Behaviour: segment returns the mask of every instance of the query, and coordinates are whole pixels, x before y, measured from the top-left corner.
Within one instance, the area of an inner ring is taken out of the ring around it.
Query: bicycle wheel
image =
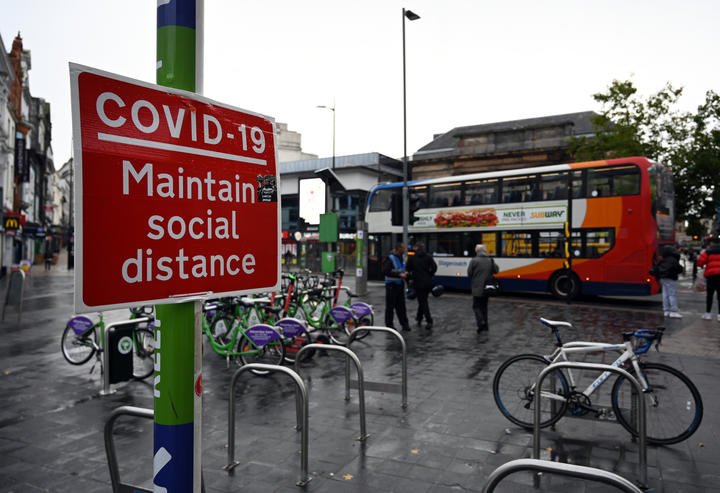
[[[536,380],[541,371],[551,363],[541,355],[529,354],[521,354],[506,360],[496,371],[493,381],[493,397],[499,409],[504,416],[513,423],[527,429],[532,429],[534,422],[534,401]],[[566,379],[561,371],[557,370],[543,380],[543,396],[541,402],[541,427],[547,427],[557,422],[564,414],[567,408],[567,400],[552,399],[549,394],[565,396],[569,387]]]
[[[133,377],[136,379],[145,379],[154,373],[154,333],[149,329],[141,328],[134,331],[133,366]]]
[[[228,315],[224,315],[215,319],[211,324],[210,331],[215,342],[221,346],[225,346],[229,344],[232,338],[232,328],[235,321],[234,317]]]
[[[79,336],[75,332],[71,327],[66,326],[61,337],[61,347],[64,358],[70,363],[74,365],[80,365],[86,363],[95,354],[97,338],[95,329],[90,330]]]
[[[700,393],[690,379],[677,369],[659,363],[641,362],[640,366],[651,391],[644,393],[646,407],[646,437],[649,444],[674,444],[689,438],[699,427],[703,414],[703,406]],[[637,436],[637,406],[632,404],[632,400],[637,397],[634,387],[625,377],[619,376],[614,383],[611,396],[612,406],[618,420],[632,435]]]
[[[359,340],[368,336],[371,332],[364,330],[359,330],[364,326],[374,326],[374,317],[372,313],[370,313],[362,317],[356,321],[354,318],[347,321],[344,325],[344,329],[347,336],[349,336],[352,332],[357,331],[357,333],[354,338],[354,340]]]
[[[294,364],[298,352],[305,346],[313,343],[312,337],[307,331],[286,341],[285,346],[285,352],[284,361],[289,364]],[[314,350],[309,348],[303,355],[303,361],[312,358],[314,354]]]
[[[330,313],[327,313],[323,320],[322,327],[322,331],[329,339],[333,343],[339,345],[346,345],[349,335],[352,329],[346,329],[346,324],[353,321],[350,318],[346,323],[337,322]]]
[[[266,344],[259,348],[244,334],[239,338],[239,357],[243,365],[251,363],[260,363],[272,365],[281,365],[285,357],[285,348],[282,340],[276,340]],[[250,370],[257,375],[265,375],[270,372],[263,370]]]

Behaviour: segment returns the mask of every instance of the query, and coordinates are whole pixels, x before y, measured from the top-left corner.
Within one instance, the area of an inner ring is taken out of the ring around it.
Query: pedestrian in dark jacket
[[[397,314],[398,319],[404,331],[410,330],[406,312],[405,299],[405,289],[404,282],[407,275],[403,255],[405,251],[405,245],[402,243],[398,243],[393,251],[383,259],[382,270],[385,277],[386,296],[385,319],[385,325],[393,329],[393,313]]]
[[[664,316],[672,318],[682,318],[682,316],[678,311],[677,285],[678,275],[684,271],[679,261],[681,256],[675,246],[667,245],[662,249],[662,258],[656,267],[657,276],[662,286],[662,292]]]
[[[491,258],[487,256],[485,245],[479,244],[475,246],[476,256],[470,261],[467,271],[468,276],[471,280],[471,285],[473,300],[473,309],[476,320],[478,333],[488,330],[488,297],[484,289],[487,281],[493,274],[498,272],[498,267]]]
[[[433,321],[429,308],[428,299],[432,286],[432,278],[437,269],[437,265],[432,256],[427,254],[422,243],[416,243],[414,249],[414,255],[409,256],[407,264],[407,271],[417,298],[418,306],[416,320],[419,327],[424,316],[426,323],[426,329],[430,331],[433,325]]]
[[[702,319],[711,320],[711,316],[713,297],[717,292],[718,304],[718,308],[719,312],[716,319],[720,322],[720,239],[715,237],[710,240],[708,248],[703,252],[697,260],[697,267],[704,267],[704,276],[706,280],[706,312]]]

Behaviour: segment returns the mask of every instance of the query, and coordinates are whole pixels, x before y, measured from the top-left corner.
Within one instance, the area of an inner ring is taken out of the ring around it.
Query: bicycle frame
[[[642,386],[643,390],[647,390],[649,386],[640,367],[638,355],[634,352],[631,341],[627,341],[622,344],[613,344],[579,341],[566,343],[559,347],[550,355],[545,357],[553,363],[560,361],[569,361],[568,356],[601,352],[621,351],[620,355],[610,366],[621,367],[629,360],[634,369],[636,377]],[[605,371],[594,380],[582,393],[584,395],[588,397],[594,393],[613,373],[609,371]],[[576,388],[576,383],[572,371],[568,369],[567,372],[569,383],[572,389]],[[555,394],[543,392],[543,397],[558,400],[565,400],[565,397]]]

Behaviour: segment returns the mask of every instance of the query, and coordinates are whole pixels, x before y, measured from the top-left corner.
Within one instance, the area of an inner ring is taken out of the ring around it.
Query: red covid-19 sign
[[[189,296],[217,296],[277,289],[279,278],[279,200],[274,121],[268,117],[234,108],[189,93],[137,81],[71,63],[70,68],[72,97],[76,202],[76,311],[83,312],[113,307],[160,303]]]

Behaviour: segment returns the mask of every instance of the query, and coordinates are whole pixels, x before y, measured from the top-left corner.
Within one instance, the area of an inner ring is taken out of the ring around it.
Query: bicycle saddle
[[[540,320],[543,324],[549,327],[554,329],[558,327],[565,327],[572,328],[572,324],[568,322],[562,321],[555,321],[546,319],[541,317]]]

